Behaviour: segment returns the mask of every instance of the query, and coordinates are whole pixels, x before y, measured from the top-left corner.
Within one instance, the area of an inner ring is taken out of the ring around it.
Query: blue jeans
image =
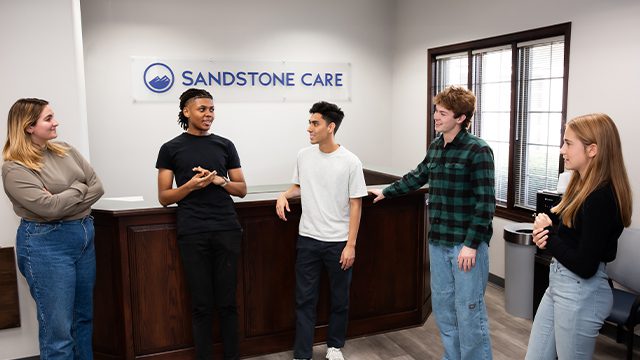
[[[604,320],[610,313],[613,301],[613,295],[607,280],[604,263],[601,263],[597,273],[589,279],[583,279],[569,270],[555,259],[551,259],[549,285],[538,308],[533,324],[529,340],[526,359],[560,359],[591,359],[593,354],[596,340]]]
[[[443,359],[449,360],[480,359],[492,359],[491,343],[487,313],[484,299],[484,295],[488,279],[489,262],[488,257],[488,245],[483,242],[477,249],[475,266],[470,270],[466,272],[459,269],[457,263],[457,257],[464,244],[449,247],[429,243],[432,307],[439,330],[444,349]]]
[[[17,231],[16,248],[19,270],[25,277],[36,305],[39,331],[40,358],[44,360],[57,359],[93,359],[92,346],[93,295],[96,272],[93,217],[88,216],[82,219],[67,221],[57,221],[44,223],[22,220]]]
[[[326,268],[329,276],[331,299],[331,310],[328,327],[327,347],[344,348],[348,321],[349,291],[352,275],[352,268],[342,270],[339,261],[346,242],[325,242],[299,235],[297,242],[296,273],[296,331],[294,347],[294,358],[301,359],[312,359],[314,333],[316,320],[316,307],[319,295],[319,285],[322,269]]]

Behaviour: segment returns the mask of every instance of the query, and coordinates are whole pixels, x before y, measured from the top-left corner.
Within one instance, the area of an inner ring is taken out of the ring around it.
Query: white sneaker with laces
[[[329,360],[345,360],[341,351],[341,349],[332,347],[329,347],[327,350],[326,359]]]

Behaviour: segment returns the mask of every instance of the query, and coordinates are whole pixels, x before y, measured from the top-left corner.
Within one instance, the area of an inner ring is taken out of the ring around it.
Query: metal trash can
[[[534,264],[535,260],[536,247],[533,242],[532,237],[533,223],[515,223],[504,226],[505,254],[505,308],[508,313],[512,315],[528,319],[533,319]]]

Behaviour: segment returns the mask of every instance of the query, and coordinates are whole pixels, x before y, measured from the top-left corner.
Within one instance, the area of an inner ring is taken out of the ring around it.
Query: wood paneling
[[[16,272],[15,252],[13,247],[0,248],[0,329],[20,327],[20,320],[19,303]]]
[[[363,169],[366,185],[380,185],[389,184],[401,178],[400,176],[392,175],[385,173],[367,169]]]
[[[188,347],[192,340],[191,335],[190,308],[187,288],[183,278],[182,264],[180,260],[176,239],[176,233],[174,224],[130,226],[127,230],[127,235],[130,257],[131,301],[134,341],[134,347],[136,354],[147,354],[175,350]]]
[[[174,208],[119,211],[94,210],[96,228],[97,280],[96,286],[94,351],[97,359],[124,358],[193,359],[190,306],[177,244]],[[350,337],[418,325],[424,322],[428,313],[430,293],[428,289],[428,266],[426,249],[424,192],[417,192],[400,198],[392,199],[373,205],[371,197],[365,198],[351,289],[350,323],[348,333]],[[295,305],[294,301],[296,240],[301,209],[298,201],[292,201],[288,221],[280,221],[275,214],[275,200],[236,203],[236,207],[244,233],[239,269],[238,296],[241,350],[243,356],[269,353],[289,349],[293,343],[295,320]],[[325,341],[330,304],[327,276],[322,274],[315,341]],[[222,354],[217,319],[214,319],[214,352]]]
[[[294,271],[295,257],[295,247],[297,236],[297,226],[300,216],[300,205],[292,205],[292,213],[287,214],[288,221],[275,221],[269,216],[252,216],[244,212],[242,222],[245,238],[243,245],[242,267],[243,273],[243,320],[246,338],[257,338],[280,332],[292,332],[294,323],[294,304],[295,275]],[[245,239],[259,239],[259,241],[251,242]]]

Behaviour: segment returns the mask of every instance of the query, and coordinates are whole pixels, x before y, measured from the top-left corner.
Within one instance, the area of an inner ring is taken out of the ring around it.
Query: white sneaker
[[[326,359],[331,360],[344,360],[343,353],[342,355],[341,349],[332,347],[329,347],[327,350]]]

